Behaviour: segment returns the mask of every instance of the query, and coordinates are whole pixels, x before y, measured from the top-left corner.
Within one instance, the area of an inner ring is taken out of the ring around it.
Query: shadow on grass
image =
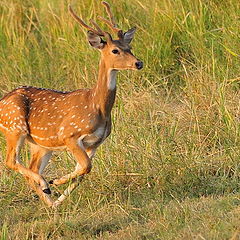
[[[226,169],[217,171],[207,171],[203,172],[198,169],[192,169],[181,174],[169,172],[170,173],[164,172],[164,175],[157,174],[146,177],[144,177],[138,181],[134,180],[132,181],[121,178],[118,179],[119,182],[115,189],[117,189],[118,193],[121,197],[121,202],[130,201],[135,207],[140,208],[147,204],[152,200],[164,204],[172,200],[183,201],[187,198],[196,198],[212,196],[216,197],[240,192],[240,176],[238,170],[232,170],[226,171]]]
[[[71,221],[66,222],[66,227],[67,225],[68,230],[72,231],[93,237],[100,237],[104,235],[105,234],[112,234],[117,232],[123,228],[121,221],[117,218],[109,220],[107,220],[105,218],[104,222],[100,223],[98,222],[101,220],[97,219],[91,219],[91,221],[85,221],[81,222]],[[128,219],[124,219],[124,225],[129,224],[129,223]]]
[[[91,230],[87,228],[84,230],[89,231],[91,232],[91,235],[96,236],[100,236],[105,232],[111,233],[115,233],[121,229],[121,227],[119,225],[115,224],[108,222],[110,223],[106,223],[100,224],[96,226],[92,229]]]

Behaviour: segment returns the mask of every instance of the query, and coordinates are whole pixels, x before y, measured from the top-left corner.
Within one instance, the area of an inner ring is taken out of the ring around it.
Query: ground
[[[22,176],[5,168],[4,163],[6,147],[3,135],[0,136],[2,155],[0,163],[0,231],[1,239],[167,239],[240,239],[240,196],[239,99],[240,61],[239,24],[240,2],[236,0],[216,1],[192,0],[120,1],[110,1],[120,26],[126,30],[137,25],[137,32],[132,44],[132,49],[135,55],[144,62],[144,69],[138,72],[124,71],[119,74],[117,84],[117,98],[113,111],[113,130],[111,135],[98,150],[94,159],[92,171],[57,211],[47,208],[30,189]],[[96,81],[99,57],[99,53],[88,45],[85,31],[69,16],[66,0],[52,1],[44,0],[38,1],[2,0],[0,6],[0,96],[21,85],[29,85],[66,91],[92,87]],[[55,153],[44,174],[47,180],[71,171],[75,167],[74,158],[66,152]],[[105,14],[99,0],[72,1],[74,10],[87,21],[91,18]],[[22,161],[27,165],[30,157],[27,146],[22,150]],[[53,194],[63,191],[63,187],[53,190]]]

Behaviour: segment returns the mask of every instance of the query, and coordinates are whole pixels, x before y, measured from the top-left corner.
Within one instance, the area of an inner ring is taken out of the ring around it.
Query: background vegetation
[[[140,72],[124,71],[118,75],[118,96],[113,112],[113,132],[106,142],[100,147],[94,160],[94,166],[92,171],[78,189],[64,203],[57,212],[47,208],[28,187],[22,176],[6,169],[1,160],[0,197],[0,239],[175,239],[240,239],[240,150],[239,146],[240,130],[239,126],[240,108],[239,92],[240,68],[240,0],[109,0],[120,25],[126,30],[131,26],[137,26],[138,30],[132,45],[135,55],[144,61],[145,68]],[[69,15],[66,0],[0,0],[0,96],[20,85],[30,85],[62,90],[73,90],[79,88],[91,87],[96,81],[98,67],[99,53],[91,48],[86,41],[85,32]],[[67,153],[60,153],[55,155],[45,174],[50,179],[58,174],[68,173],[74,166],[74,158]],[[104,14],[103,6],[96,0],[72,1],[72,6],[85,20]],[[22,153],[23,162],[28,165],[29,155],[26,147]],[[3,159],[5,155],[5,141],[1,135],[1,144]]]

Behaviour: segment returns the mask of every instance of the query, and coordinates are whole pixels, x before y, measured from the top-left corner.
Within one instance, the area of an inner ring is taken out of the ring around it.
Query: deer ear
[[[104,45],[105,47],[105,43],[104,39],[103,41],[101,37],[91,31],[88,31],[87,36],[89,42],[92,47],[99,49],[103,49]]]
[[[134,36],[136,29],[136,27],[134,27],[132,28],[123,34],[123,38],[125,43],[130,44]]]

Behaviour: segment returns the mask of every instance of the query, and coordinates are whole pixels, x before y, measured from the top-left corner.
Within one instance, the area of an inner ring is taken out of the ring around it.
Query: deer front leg
[[[53,207],[56,207],[62,203],[62,201],[64,201],[66,197],[68,197],[75,188],[78,187],[78,186],[83,179],[83,175],[82,177],[79,178],[81,179],[73,179],[71,183],[59,198],[53,203]]]
[[[31,146],[31,153],[32,157],[29,169],[35,173],[39,174],[43,174],[42,173],[48,162],[52,154],[52,151],[50,151],[39,146],[34,144],[30,144]],[[30,186],[37,194],[48,206],[52,206],[54,202],[50,197],[49,195],[51,192],[49,188],[43,192],[39,186],[30,178],[26,177],[27,180]]]
[[[31,156],[32,154],[31,162],[29,166],[29,169],[33,170],[32,171],[41,175],[42,174],[50,159],[52,155],[52,151],[49,150],[34,144],[31,144]]]
[[[84,176],[83,175],[79,177],[81,178],[77,178],[73,179],[69,186],[67,188],[59,198],[54,202],[53,207],[56,207],[62,203],[66,198],[67,197],[68,197],[75,188],[79,186],[80,182],[82,181]],[[90,150],[86,150],[86,152],[88,156],[90,159],[91,160],[95,153],[96,149],[90,149],[92,150],[88,149]],[[79,164],[78,162],[77,165]]]
[[[90,172],[92,167],[91,163],[91,159],[88,156],[83,146],[82,141],[77,141],[77,139],[69,139],[66,141],[66,145],[72,154],[73,154],[77,161],[77,164],[74,171],[73,172],[62,177],[61,178],[50,181],[50,184],[59,185],[63,184],[79,176],[82,176]]]

